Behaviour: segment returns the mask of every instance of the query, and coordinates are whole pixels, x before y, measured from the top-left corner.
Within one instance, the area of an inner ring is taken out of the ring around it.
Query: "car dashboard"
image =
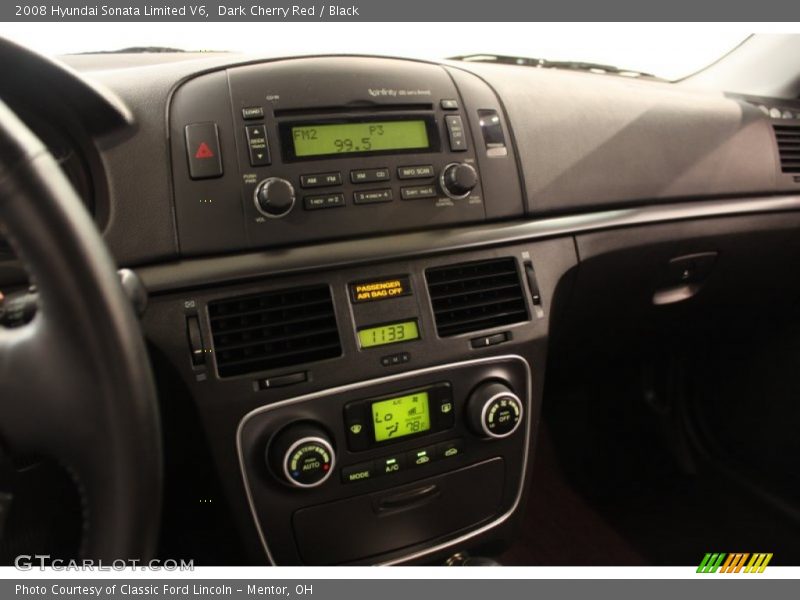
[[[712,301],[732,292],[714,273],[750,269],[746,295],[770,286],[770,264],[787,248],[760,237],[765,232],[789,235],[800,222],[791,140],[800,133],[800,103],[701,91],[663,82],[511,66],[359,56],[326,56],[277,59],[218,55],[152,63],[111,55],[106,58],[66,57],[73,78],[99,86],[125,110],[92,126],[93,114],[72,113],[68,122],[81,132],[63,159],[119,264],[136,272],[150,296],[141,322],[159,378],[161,402],[171,410],[163,435],[179,439],[183,458],[199,476],[216,481],[249,561],[282,565],[435,563],[469,547],[498,547],[512,540],[530,491],[551,345],[581,326],[612,338],[618,320],[670,309],[699,295]],[[6,285],[21,284],[19,264],[9,255],[0,265]],[[61,122],[51,100],[28,121]],[[182,462],[166,475],[181,482]]]

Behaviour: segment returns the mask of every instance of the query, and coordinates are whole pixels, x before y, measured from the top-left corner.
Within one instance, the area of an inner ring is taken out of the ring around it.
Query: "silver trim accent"
[[[262,215],[268,218],[277,219],[282,218],[288,214],[294,207],[296,203],[296,193],[294,187],[291,182],[285,179],[277,177],[269,177],[259,182],[254,189],[253,196],[254,204],[257,211]],[[261,208],[258,197],[259,189],[266,188],[279,181],[286,183],[291,190],[292,200],[290,207],[285,211],[277,215],[273,215],[266,212]]]
[[[272,565],[276,564],[268,545],[256,512],[255,505],[245,467],[242,445],[242,431],[246,422],[255,415],[294,404],[375,385],[397,381],[420,375],[435,373],[456,367],[487,364],[512,360],[520,361],[525,368],[526,376],[526,397],[532,403],[532,375],[530,366],[526,359],[518,355],[504,355],[500,356],[480,358],[450,363],[353,383],[288,399],[254,409],[242,417],[237,428],[236,437],[236,448],[247,500],[256,529],[268,560]],[[523,462],[521,472],[521,482],[512,506],[508,511],[494,520],[475,530],[438,545],[379,564],[393,565],[423,557],[463,543],[500,525],[509,519],[519,506],[526,478],[531,438],[531,422],[523,416],[526,424]]]
[[[485,401],[481,411],[480,420],[481,429],[489,437],[495,439],[502,439],[510,436],[517,430],[524,417],[524,406],[520,398],[510,390],[506,392],[498,392]],[[519,403],[520,412],[520,416],[513,428],[507,433],[498,435],[488,430],[486,426],[485,416],[489,406],[494,400],[504,396],[510,397]]]
[[[320,437],[314,436],[307,436],[293,443],[290,447],[284,454],[282,458],[282,469],[287,483],[296,487],[306,489],[314,488],[319,486],[329,479],[335,469],[336,463],[336,454],[331,444],[326,440]],[[309,443],[310,441],[326,448],[331,458],[330,468],[323,478],[316,482],[311,484],[306,484],[299,482],[292,477],[288,469],[288,459],[293,452],[300,446]]]
[[[455,166],[466,166],[472,169],[478,178],[478,172],[473,166],[466,163],[457,162],[453,162],[443,166],[439,179],[440,186],[444,194],[450,198],[456,200],[466,199],[470,194],[472,190],[469,191],[461,195],[456,195],[450,192],[445,183],[444,177],[449,168]]]

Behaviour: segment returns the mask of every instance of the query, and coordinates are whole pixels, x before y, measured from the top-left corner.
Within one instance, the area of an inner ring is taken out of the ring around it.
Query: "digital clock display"
[[[362,329],[358,331],[358,337],[361,348],[368,348],[407,341],[419,339],[419,332],[417,322],[414,320],[394,323]]]
[[[372,121],[327,124],[307,124],[291,126],[291,135],[295,156],[299,158],[329,155],[417,149],[427,149],[430,145],[426,122],[421,120]]]
[[[374,402],[371,407],[374,428],[375,442],[382,442],[426,431],[431,428],[428,391],[424,391],[400,397]]]

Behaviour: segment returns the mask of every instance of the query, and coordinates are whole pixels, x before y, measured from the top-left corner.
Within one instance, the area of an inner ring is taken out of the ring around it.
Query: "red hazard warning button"
[[[217,124],[213,122],[189,124],[185,128],[185,138],[190,178],[195,179],[201,179],[217,177],[223,175],[223,170],[219,142],[219,136]]]
[[[206,142],[201,142],[198,147],[197,151],[195,153],[195,158],[200,159],[206,159],[215,157],[215,153],[214,153]]]

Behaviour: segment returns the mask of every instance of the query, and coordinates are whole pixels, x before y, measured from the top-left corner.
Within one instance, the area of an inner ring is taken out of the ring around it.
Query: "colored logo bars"
[[[706,553],[697,569],[697,573],[736,573],[763,573],[773,556],[773,553]]]

